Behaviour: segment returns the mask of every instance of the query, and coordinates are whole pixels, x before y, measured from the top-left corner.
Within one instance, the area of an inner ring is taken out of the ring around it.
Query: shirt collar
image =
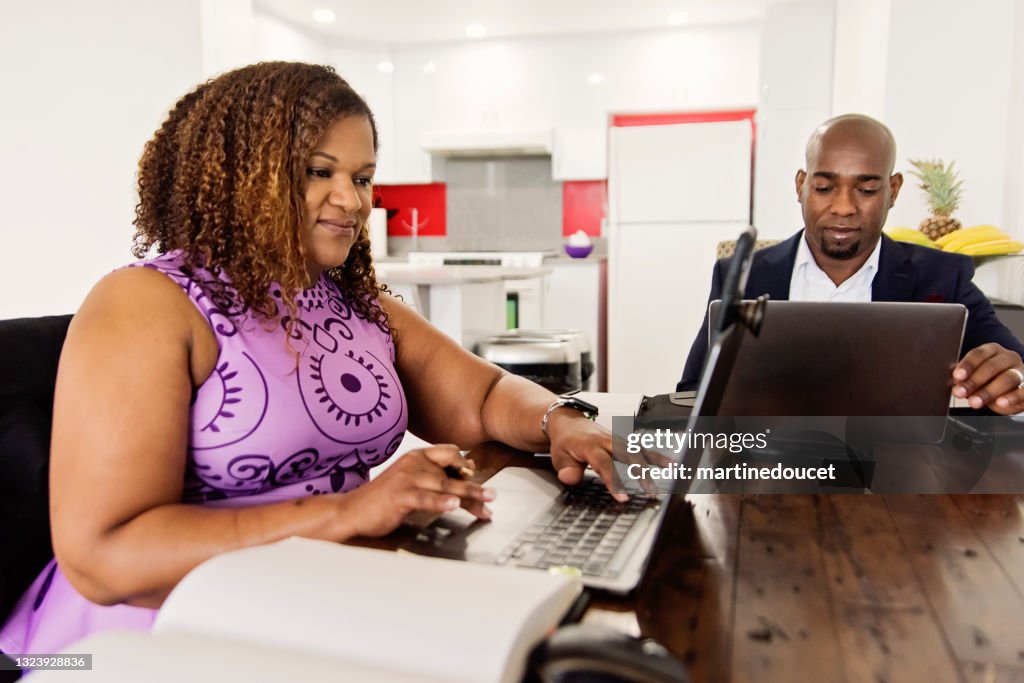
[[[801,234],[798,244],[798,248],[794,265],[794,272],[805,270],[825,274],[814,260],[813,256],[807,244],[806,235],[806,229]],[[864,274],[873,276],[878,270],[882,240],[880,236],[873,250],[868,259],[857,272],[852,275],[848,281],[853,280]]]

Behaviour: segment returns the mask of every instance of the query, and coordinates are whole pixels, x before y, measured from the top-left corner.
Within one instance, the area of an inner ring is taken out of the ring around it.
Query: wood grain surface
[[[630,597],[596,596],[583,620],[656,639],[688,664],[694,683],[795,681],[895,683],[899,682],[1024,683],[1024,496],[1011,494],[947,495],[700,494],[674,499],[642,586]],[[548,462],[497,444],[485,444],[471,452],[481,482],[507,465],[547,467]],[[998,489],[999,471],[1024,471],[1020,462],[1008,462],[987,475]],[[391,540],[372,544],[385,548]]]

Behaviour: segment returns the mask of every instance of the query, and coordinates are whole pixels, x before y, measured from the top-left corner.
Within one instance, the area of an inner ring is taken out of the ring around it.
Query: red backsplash
[[[607,183],[603,180],[563,182],[563,219],[562,234],[566,237],[574,233],[578,230],[582,230],[588,235],[596,237],[601,236],[601,223],[606,214],[607,200]]]
[[[375,206],[388,209],[388,235],[394,237],[412,237],[412,208],[418,209],[418,236],[446,236],[446,187],[444,183],[427,184],[376,186]]]

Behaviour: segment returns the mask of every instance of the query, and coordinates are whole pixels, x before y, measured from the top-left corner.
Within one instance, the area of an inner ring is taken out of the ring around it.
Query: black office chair
[[[0,550],[0,621],[5,620],[16,601],[52,557],[48,504],[48,467],[54,388],[59,357],[72,315],[0,320]]]

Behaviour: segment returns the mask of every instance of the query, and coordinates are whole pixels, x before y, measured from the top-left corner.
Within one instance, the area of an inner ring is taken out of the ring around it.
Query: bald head
[[[873,118],[858,114],[847,114],[830,119],[819,126],[808,140],[805,153],[806,169],[817,168],[817,161],[823,149],[833,145],[862,147],[865,152],[876,154],[884,161],[887,174],[891,175],[894,168],[896,155],[896,145],[894,137],[888,127]]]
[[[881,239],[882,227],[902,185],[902,174],[893,173],[896,148],[892,133],[880,122],[862,115],[845,115],[828,120],[816,129],[809,139],[806,150],[806,168],[796,172],[796,188],[804,219],[805,240],[817,264],[837,286],[858,271],[868,259]]]

